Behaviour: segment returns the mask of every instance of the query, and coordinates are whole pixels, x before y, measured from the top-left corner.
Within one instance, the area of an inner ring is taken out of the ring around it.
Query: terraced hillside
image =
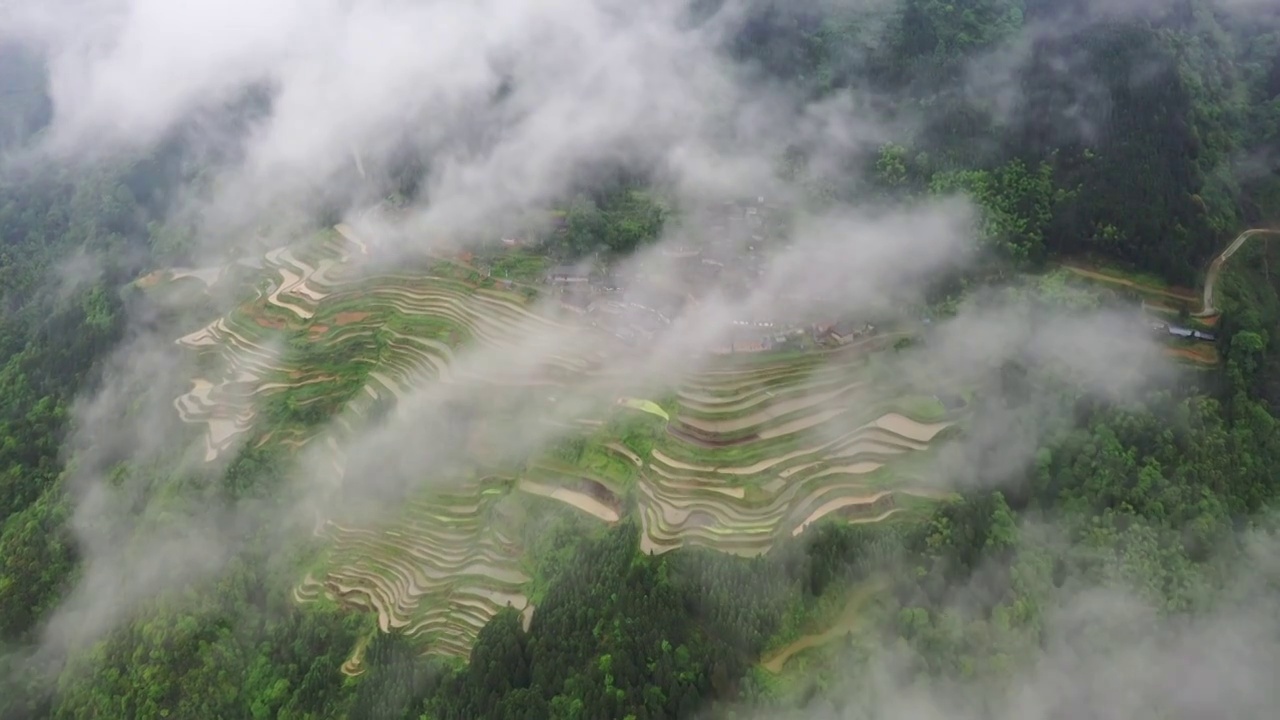
[[[796,358],[788,362],[701,373],[682,384],[671,403],[671,419],[644,460],[639,489],[639,506],[645,530],[644,548],[658,553],[693,543],[745,555],[765,553],[779,537],[797,534],[824,517],[839,516],[854,522],[876,522],[914,508],[942,494],[922,482],[931,443],[956,422],[934,398],[896,394],[905,390],[883,380],[872,357],[892,340],[880,337],[823,357]]]
[[[505,533],[512,510],[502,482],[490,480],[455,485],[449,492],[411,499],[393,521],[377,527],[348,528],[328,520],[322,530],[332,543],[319,577],[309,573],[294,594],[299,603],[325,596],[376,612],[381,631],[398,631],[423,639],[432,651],[466,657],[477,633],[499,609],[510,605],[523,612],[527,622],[533,610],[523,592],[529,578],[519,567],[520,550],[514,537]]]
[[[907,387],[893,372],[889,333],[836,350],[783,356],[731,357],[681,380],[662,397],[623,397],[601,404],[597,417],[544,417],[553,446],[525,457],[497,457],[504,431],[466,425],[448,440],[466,459],[456,466],[424,468],[422,482],[374,522],[319,516],[315,527],[328,549],[295,590],[299,603],[326,597],[376,613],[380,629],[420,637],[427,651],[466,657],[479,629],[502,607],[513,606],[531,618],[529,557],[522,537],[542,513],[564,511],[609,524],[634,511],[642,520],[644,550],[659,554],[690,543],[744,555],[758,554],[826,517],[871,523],[908,515],[942,496],[927,483],[931,451],[963,417],[963,411],[946,411],[929,388]],[[203,434],[205,460],[214,462],[241,443],[278,443],[321,460],[312,484],[340,493],[357,486],[367,467],[348,479],[348,447],[422,388],[474,385],[493,398],[541,402],[594,373],[613,339],[552,314],[522,294],[500,290],[465,266],[435,258],[390,272],[373,268],[365,245],[350,227],[338,231],[265,254],[261,263],[170,272],[147,285],[193,292],[231,282],[254,289],[242,305],[176,341],[197,355],[200,374],[174,403],[177,416]],[[489,347],[498,358],[523,352],[522,342],[544,332],[593,338],[561,356],[551,351],[535,370],[508,373],[461,359],[472,347]]]

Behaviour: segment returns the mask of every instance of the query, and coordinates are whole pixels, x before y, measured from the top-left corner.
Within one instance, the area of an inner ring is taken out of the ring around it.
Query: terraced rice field
[[[302,603],[323,595],[375,612],[382,632],[398,631],[420,639],[435,652],[466,657],[479,630],[501,609],[510,605],[530,619],[533,609],[523,591],[530,578],[519,568],[521,550],[515,538],[503,532],[512,525],[504,519],[506,494],[484,492],[489,483],[459,484],[446,493],[410,500],[395,520],[378,528],[349,528],[327,521],[322,531],[333,543],[327,558],[327,574],[321,582],[309,576],[294,593]]]
[[[650,452],[638,488],[644,531],[642,549],[659,554],[692,543],[742,555],[766,553],[780,538],[797,535],[822,518],[842,517],[854,522],[878,522],[919,505],[920,498],[937,498],[942,495],[895,469],[906,456],[926,455],[934,439],[957,421],[943,416],[940,403],[934,421],[909,418],[890,397],[859,380],[860,358],[855,352],[814,368],[770,367],[704,373],[688,379],[678,390],[666,435]]]
[[[561,434],[582,443],[576,461],[529,457],[517,467],[495,467],[482,448],[471,450],[472,472],[433,480],[375,526],[351,525],[336,517],[317,518],[316,532],[329,549],[294,591],[299,603],[326,597],[376,613],[380,630],[419,637],[428,652],[467,657],[480,627],[507,605],[531,618],[523,530],[533,508],[556,507],[607,524],[632,511],[641,516],[643,550],[660,554],[691,543],[742,555],[757,555],[825,519],[872,523],[907,515],[942,496],[922,481],[931,449],[960,418],[910,389],[868,379],[867,357],[889,343],[876,340],[833,353],[752,364],[719,364],[680,380],[665,398],[620,397],[603,404],[607,416],[555,421]],[[481,383],[497,398],[517,389],[554,389],[597,372],[599,351],[551,355],[544,372],[504,374],[499,367],[479,369],[457,359],[463,349],[480,346],[508,354],[520,353],[521,340],[539,331],[588,332],[544,315],[520,295],[487,288],[466,268],[439,262],[382,273],[368,268],[368,247],[351,228],[265,254],[253,299],[176,341],[197,355],[202,374],[173,402],[178,418],[203,431],[205,460],[224,458],[243,442],[313,449],[330,475],[311,482],[344,486],[345,448],[379,413],[394,412],[417,389],[430,384]],[[209,284],[227,281],[217,268],[179,273]],[[615,420],[646,429],[633,436],[618,432]]]
[[[465,379],[465,370],[454,366],[454,350],[465,342],[500,344],[547,321],[529,312],[520,297],[469,286],[442,274],[366,274],[362,270],[367,248],[339,235],[318,242],[273,250],[264,257],[264,273],[255,298],[176,341],[197,354],[203,373],[173,404],[180,420],[203,429],[206,461],[217,461],[243,442],[280,442],[294,448],[311,444],[324,457],[333,476],[313,480],[340,486],[345,464],[341,448],[381,408],[395,407],[416,385]],[[477,632],[499,610],[510,605],[531,618],[532,609],[522,589],[528,584],[513,523],[506,519],[515,483],[511,478],[451,481],[440,491],[419,493],[402,503],[400,512],[378,527],[347,527],[331,518],[319,518],[316,532],[329,542],[325,559],[295,590],[295,599],[303,603],[325,596],[376,613],[380,629],[418,636],[432,652],[466,657]],[[270,415],[273,404],[285,404],[291,413],[317,404],[336,409],[327,428],[297,427]],[[586,505],[606,520],[617,521],[617,513],[568,489],[548,488],[544,494],[574,505]],[[214,268],[195,276],[209,284],[222,274]],[[581,370],[581,362],[560,361],[565,370]],[[180,271],[169,276],[173,282],[195,274]]]

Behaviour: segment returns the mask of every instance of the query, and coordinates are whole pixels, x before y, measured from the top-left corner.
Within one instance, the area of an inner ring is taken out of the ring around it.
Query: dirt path
[[[1221,312],[1214,304],[1214,292],[1217,279],[1226,260],[1238,251],[1248,239],[1261,234],[1280,235],[1280,230],[1264,228],[1254,228],[1243,231],[1211,262],[1207,272],[1201,298],[1191,293],[1159,288],[1067,263],[1061,265],[1064,269],[1081,276],[1109,283],[1133,288],[1147,293],[1159,295],[1186,303],[1200,301],[1201,309],[1190,314],[1197,318],[1214,318]]]
[[[1192,314],[1196,317],[1204,317],[1218,314],[1217,308],[1213,305],[1215,284],[1224,263],[1250,238],[1260,234],[1280,234],[1280,231],[1258,228],[1254,228],[1242,233],[1212,262],[1206,276],[1203,294],[1201,310]]]
[[[1073,273],[1081,276],[1111,284],[1120,285],[1155,294],[1185,302],[1193,302],[1197,300],[1196,296],[1189,292],[1178,292],[1155,287],[1116,276],[1092,270],[1080,266],[1063,263],[1062,267]]]
[[[356,677],[364,673],[363,660],[364,654],[370,638],[366,636],[360,639],[357,643],[348,659],[344,662],[340,669],[343,674],[349,677]]]
[[[804,650],[824,645],[858,628],[863,618],[862,610],[873,595],[882,590],[882,583],[867,583],[854,591],[836,623],[822,633],[804,636],[775,652],[761,662],[761,667],[774,674],[780,674],[788,660]]]
[[[175,268],[170,271],[170,281],[176,281],[183,278],[194,278],[204,283],[207,287],[211,287],[217,283],[225,270],[225,266],[216,266],[218,267],[195,268]]]

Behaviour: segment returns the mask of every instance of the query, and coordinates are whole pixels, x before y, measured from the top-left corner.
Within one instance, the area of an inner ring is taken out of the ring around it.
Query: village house
[[[677,245],[675,246],[665,246],[661,248],[660,253],[663,257],[675,259],[692,259],[701,256],[701,250],[695,247],[684,245]]]
[[[857,334],[857,327],[854,323],[847,321],[841,321],[832,326],[830,333],[831,338],[837,343],[841,345],[847,344],[853,340]]]
[[[1211,342],[1215,340],[1214,334],[1188,328],[1171,325],[1163,322],[1153,322],[1152,329],[1158,332],[1167,333],[1176,337],[1187,339],[1193,339]]]
[[[609,271],[593,279],[592,284],[593,290],[600,292],[617,292],[621,290],[622,286],[621,280]]]
[[[633,302],[629,302],[626,306],[632,311],[627,315],[635,322],[642,322],[670,324],[670,319],[665,315],[653,308]]]
[[[819,323],[814,325],[814,342],[830,341],[840,345],[845,345],[860,337],[871,335],[875,333],[875,327],[868,323],[859,324],[853,321],[845,321],[831,323]]]
[[[607,300],[595,304],[591,312],[606,315],[621,315],[625,310],[626,306],[621,302],[614,300]]]
[[[724,342],[710,349],[709,352],[714,355],[745,354],[763,352],[772,348],[767,338],[757,338],[755,339],[742,339]]]
[[[736,340],[732,344],[732,353],[754,353],[767,351],[772,348],[772,342],[768,337]]]
[[[622,300],[630,307],[640,311],[654,314],[661,318],[663,322],[669,323],[671,318],[676,317],[683,311],[686,301],[685,295],[673,291],[665,290],[651,290],[647,292],[634,292],[624,293]]]
[[[584,271],[573,266],[565,265],[554,267],[546,276],[546,282],[549,284],[564,285],[571,284],[585,284],[589,282],[589,275]]]
[[[580,292],[569,291],[561,294],[559,299],[562,307],[570,311],[581,315],[592,311],[594,303],[590,295],[584,292]]]

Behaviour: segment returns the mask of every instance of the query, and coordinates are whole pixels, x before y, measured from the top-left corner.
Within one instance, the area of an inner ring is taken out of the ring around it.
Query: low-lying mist
[[[1022,522],[1019,559],[1015,565],[1022,607],[1001,606],[999,611],[1037,618],[1032,636],[990,638],[988,642],[1008,645],[1015,654],[992,656],[995,663],[1005,662],[1007,672],[991,673],[987,668],[973,668],[969,680],[924,680],[916,670],[922,661],[911,647],[888,645],[850,652],[848,668],[800,710],[747,711],[751,718],[817,718],[827,720],[931,718],[1119,718],[1131,719],[1229,717],[1268,718],[1278,698],[1273,669],[1280,656],[1280,608],[1275,595],[1280,576],[1276,562],[1277,538],[1273,530],[1253,530],[1238,539],[1242,550],[1221,558],[1216,587],[1199,589],[1205,599],[1193,614],[1177,614],[1159,605],[1158,594],[1142,586],[1143,567],[1113,578],[1070,577],[1061,585],[1051,579],[1053,563],[1082,561],[1081,553],[1115,550],[1066,545],[1058,524],[1045,519]],[[989,578],[979,568],[967,583],[950,588],[945,612],[954,614],[960,624],[973,617],[969,597],[988,592]],[[1124,550],[1146,562],[1153,562],[1149,548]]]
[[[451,376],[422,379],[383,418],[339,432],[333,419],[314,430],[335,443],[311,443],[291,458],[272,497],[207,500],[220,475],[256,432],[245,433],[208,463],[202,435],[180,422],[173,402],[202,370],[194,354],[174,342],[251,298],[253,289],[222,281],[197,298],[136,303],[126,338],[105,363],[102,382],[78,402],[65,452],[81,566],[71,591],[44,624],[38,656],[60,658],[108,635],[159,596],[214,580],[251,538],[285,549],[307,541],[320,519],[340,513],[365,524],[393,515],[405,496],[454,483],[477,463],[454,432],[457,408],[470,408],[502,438],[500,463],[515,463],[553,447],[578,419],[604,419],[621,396],[667,397],[689,376],[712,368],[736,321],[781,315],[805,320],[886,315],[918,322],[941,280],[1001,263],[979,237],[980,208],[961,194],[882,203],[870,193],[853,206],[814,201],[799,178],[778,171],[789,150],[812,149],[810,172],[822,178],[867,164],[883,144],[914,130],[913,123],[873,109],[884,103],[849,90],[814,102],[732,60],[722,48],[748,2],[728,2],[709,20],[694,23],[689,5],[598,0],[360,1],[48,0],[0,5],[0,40],[19,39],[45,53],[53,118],[35,148],[13,162],[91,164],[147,152],[181,132],[198,139],[220,163],[175,190],[172,221],[194,229],[188,259],[212,266],[258,256],[334,219],[357,227],[374,249],[367,273],[388,272],[430,254],[492,240],[531,212],[562,203],[589,170],[612,164],[639,167],[675,201],[675,217],[661,237],[615,264],[636,297],[661,291],[650,279],[673,272],[672,252],[720,232],[696,211],[738,197],[767,198],[794,214],[789,235],[755,249],[763,270],[744,287],[709,281],[651,342],[627,346],[590,327],[531,323],[499,345],[472,343],[455,348]],[[894,657],[882,656],[803,715],[818,718],[1103,718],[1260,717],[1277,700],[1273,669],[1280,654],[1274,537],[1258,536],[1228,576],[1228,599],[1194,620],[1172,622],[1121,587],[1062,587],[1045,598],[1042,654],[1005,684],[904,685]],[[947,490],[986,491],[1014,486],[1050,433],[1070,425],[1077,398],[1125,402],[1175,374],[1135,312],[1061,307],[1016,289],[1022,277],[1009,272],[1004,290],[968,291],[951,313],[930,317],[918,341],[890,352],[904,386],[979,388],[966,431],[943,446],[928,481]],[[423,159],[417,195],[393,212],[366,212],[394,189],[393,169],[408,155]],[[984,56],[982,95],[1021,94],[1009,64],[1023,61],[1016,52]],[[68,284],[93,277],[93,256],[78,256],[62,269]],[[235,133],[208,117],[248,106]],[[299,210],[319,198],[337,211],[323,221]],[[1019,382],[1027,369],[1062,382],[1051,389]],[[575,374],[549,371],[567,357],[591,368]],[[897,12],[899,2],[851,2],[876,12]],[[554,316],[557,300],[544,296],[529,312]],[[813,433],[817,441],[856,429],[838,425]],[[269,349],[288,364],[287,347]]]

